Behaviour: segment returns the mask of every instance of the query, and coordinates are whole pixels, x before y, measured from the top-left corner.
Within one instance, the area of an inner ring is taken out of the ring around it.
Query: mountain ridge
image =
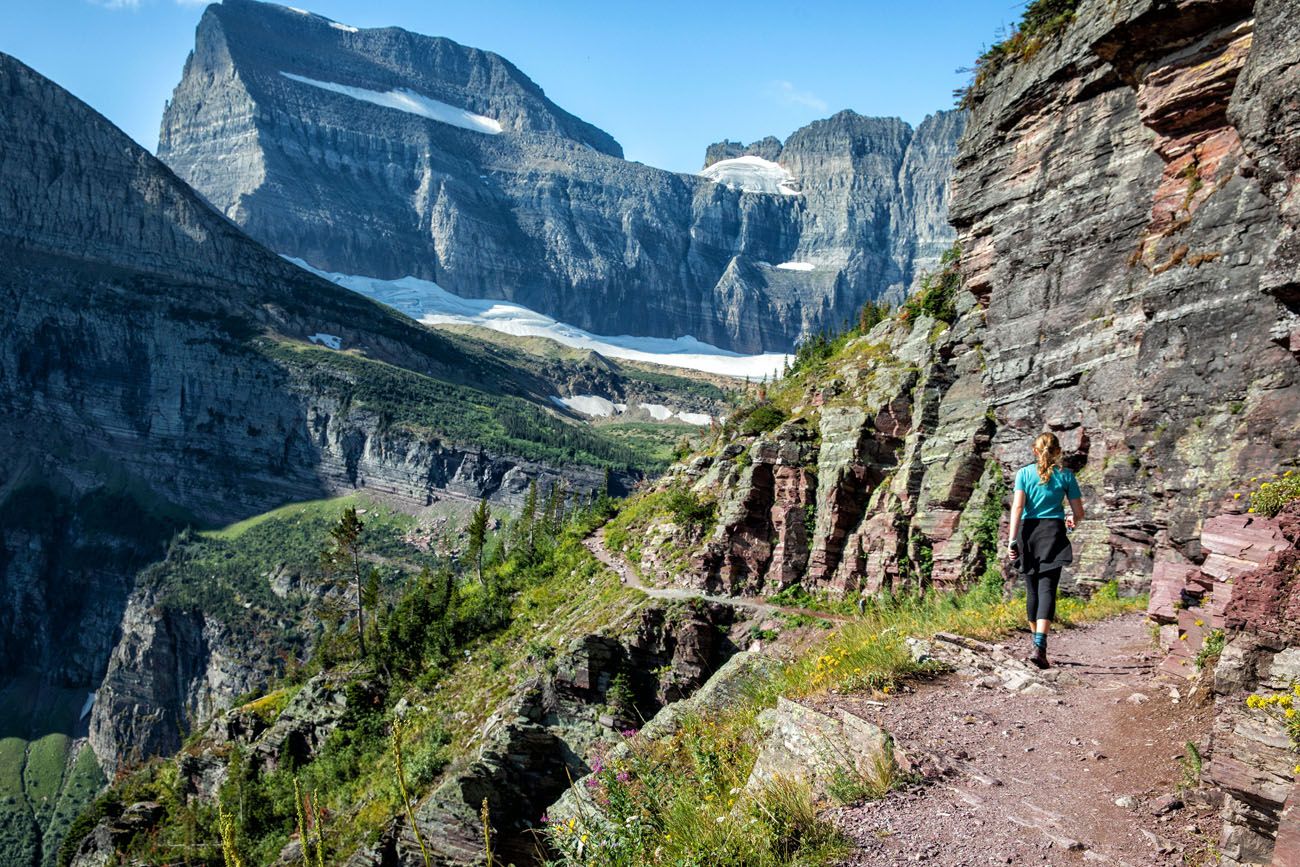
[[[919,247],[911,238],[910,210],[943,211],[949,158],[960,130],[960,115],[929,127],[935,140],[921,172],[939,179],[911,188],[923,208],[902,207],[897,175],[904,155],[898,140],[840,130],[826,147],[868,152],[878,148],[881,158],[816,156],[815,136],[804,132],[802,196],[761,196],[627,161],[573,133],[550,111],[527,115],[520,85],[507,75],[469,77],[473,58],[489,55],[445,40],[392,29],[348,32],[271,4],[239,0],[207,9],[196,33],[196,45],[161,123],[159,156],[228,216],[268,247],[325,271],[379,279],[417,277],[465,297],[509,300],[595,333],[671,337],[686,334],[719,347],[745,352],[790,348],[800,336],[837,325],[870,297],[903,295],[916,275],[952,237],[941,221],[930,221]],[[373,94],[400,94],[403,88],[502,123],[501,135],[463,129],[394,107]],[[828,244],[814,272],[788,273],[765,267],[802,258]],[[437,65],[416,65],[425,54],[439,58]]]

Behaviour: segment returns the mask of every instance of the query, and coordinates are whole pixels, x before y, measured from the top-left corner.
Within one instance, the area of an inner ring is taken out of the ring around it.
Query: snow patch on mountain
[[[584,415],[595,417],[610,417],[620,413],[618,405],[607,399],[596,395],[576,395],[568,397],[551,396],[551,400],[557,404]]]
[[[319,80],[287,72],[280,72],[282,76],[288,79],[379,106],[398,110],[472,131],[493,135],[502,133],[502,126],[498,121],[425,96],[405,88],[391,90],[384,92]]]
[[[700,172],[700,176],[708,180],[747,192],[789,195],[799,195],[799,191],[793,187],[794,178],[788,171],[777,163],[751,155],[717,161]]]
[[[349,33],[358,33],[360,28],[335,21],[329,21],[329,27]]]
[[[548,338],[567,346],[593,350],[605,356],[652,363],[754,380],[774,376],[782,370],[790,356],[778,352],[747,356],[721,349],[687,335],[672,339],[629,335],[615,336],[596,335],[513,303],[500,300],[463,298],[446,291],[433,282],[408,276],[396,281],[321,271],[298,259],[286,257],[289,261],[339,285],[392,307],[416,320],[429,324],[471,324],[518,336],[534,336]]]
[[[309,341],[316,344],[323,345],[331,349],[337,350],[341,349],[342,342],[340,337],[335,335],[319,332],[309,336]]]
[[[805,262],[792,261],[778,264],[774,268],[785,270],[805,272],[809,272],[815,270],[815,265],[811,263]]]
[[[605,418],[625,414],[628,410],[628,404],[615,403],[597,395],[576,395],[568,397],[552,396],[550,401],[586,416]],[[635,406],[644,411],[655,421],[665,421],[676,420],[696,426],[707,426],[714,420],[709,414],[681,411],[659,404],[640,403]]]

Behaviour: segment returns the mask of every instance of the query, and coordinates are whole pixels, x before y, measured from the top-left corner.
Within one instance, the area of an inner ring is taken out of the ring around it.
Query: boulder
[[[745,786],[745,792],[759,796],[767,788],[787,783],[807,787],[817,800],[830,799],[838,786],[879,783],[888,776],[895,763],[893,740],[885,730],[843,708],[837,708],[831,716],[780,696],[775,707],[764,711],[759,716],[759,728],[765,732],[764,741]]]

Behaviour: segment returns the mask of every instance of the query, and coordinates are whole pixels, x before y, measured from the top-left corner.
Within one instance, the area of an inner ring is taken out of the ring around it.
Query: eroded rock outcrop
[[[548,673],[525,682],[484,726],[476,758],[455,769],[415,810],[415,820],[437,863],[478,865],[483,859],[480,810],[486,801],[493,827],[502,835],[501,857],[533,857],[532,842],[526,832],[540,824],[541,815],[579,779],[590,773],[599,753],[619,751],[632,729],[652,730],[653,721],[698,705],[721,693],[709,686],[724,671],[736,670],[736,648],[726,633],[736,620],[735,610],[718,604],[676,604],[643,608],[632,621],[605,633],[576,637]],[[347,863],[358,866],[417,862],[420,847],[406,817],[396,817],[376,845],[361,849]]]
[[[1292,503],[1274,519],[1252,519],[1254,533],[1224,534],[1235,553],[1251,556],[1245,567],[1232,577],[1221,617],[1229,639],[1214,670],[1215,716],[1211,758],[1202,780],[1224,792],[1223,832],[1218,846],[1225,864],[1294,865],[1296,832],[1294,804],[1300,801],[1300,784],[1296,779],[1296,745],[1291,742],[1278,716],[1246,705],[1247,695],[1289,693],[1300,679],[1300,567],[1300,503]]]

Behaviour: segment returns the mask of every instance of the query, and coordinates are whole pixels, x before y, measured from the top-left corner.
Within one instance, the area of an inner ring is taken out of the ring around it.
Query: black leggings
[[[1062,569],[1057,568],[1026,576],[1026,595],[1027,620],[1034,621],[1045,619],[1049,621],[1054,620],[1057,591]]]

